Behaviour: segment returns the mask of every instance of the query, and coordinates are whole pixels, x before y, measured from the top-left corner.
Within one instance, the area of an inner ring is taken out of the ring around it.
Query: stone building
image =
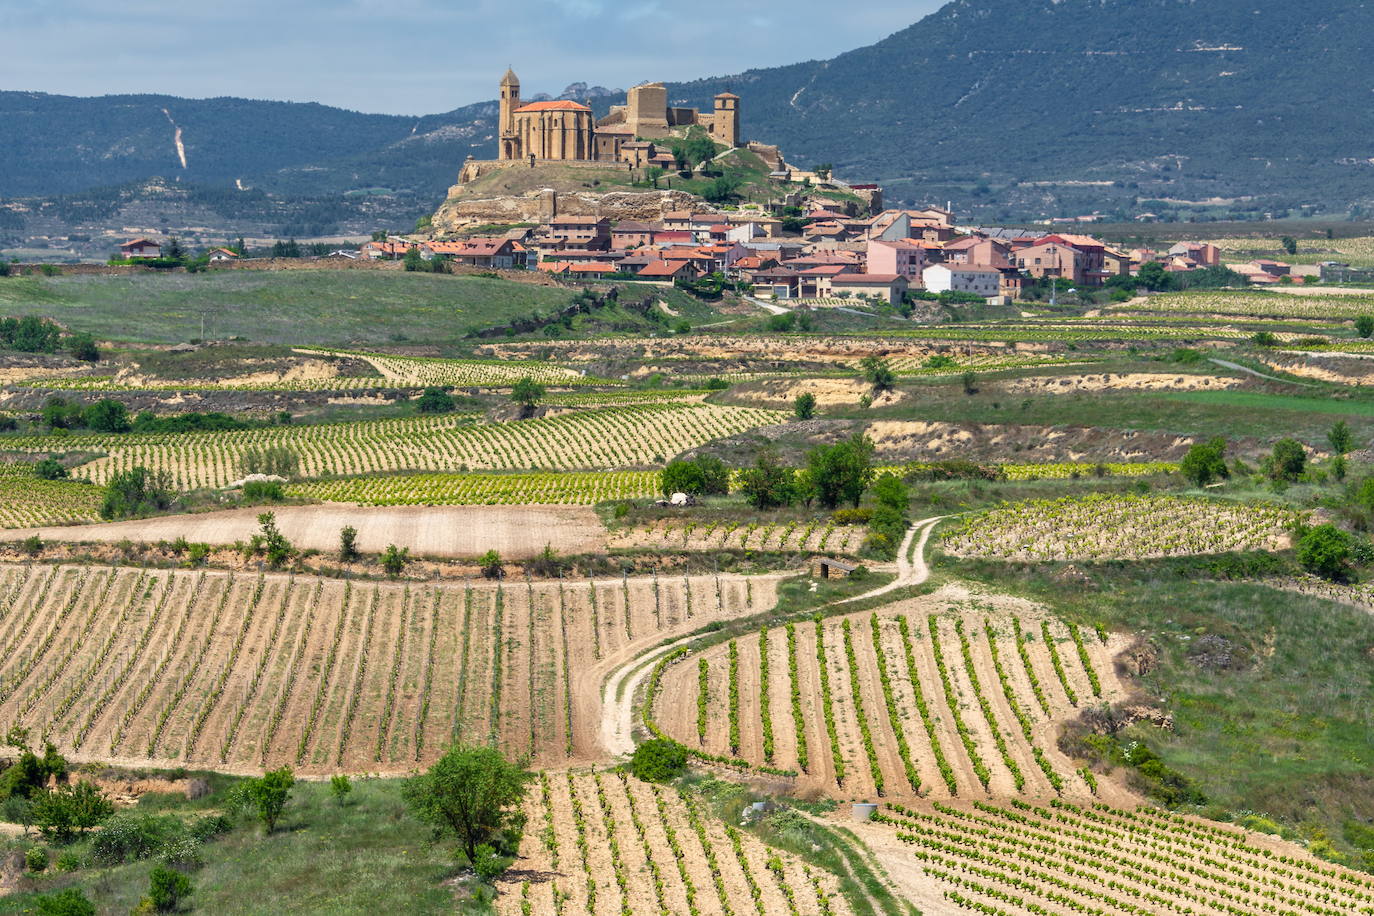
[[[715,96],[713,112],[705,114],[694,108],[676,108],[668,106],[667,91],[663,83],[647,83],[627,91],[627,104],[613,107],[607,116],[597,121],[588,106],[568,100],[522,103],[519,78],[509,69],[500,84],[499,160],[593,161],[623,163],[640,168],[654,161],[656,150],[646,140],[668,137],[694,126],[701,126],[713,140],[733,148],[740,144],[740,97],[728,92]]]

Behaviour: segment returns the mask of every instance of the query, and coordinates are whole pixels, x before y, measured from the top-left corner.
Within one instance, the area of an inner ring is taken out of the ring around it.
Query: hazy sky
[[[773,4],[696,3],[662,0],[292,0],[232,0],[215,4],[160,0],[0,0],[0,88],[77,95],[156,92],[195,97],[232,96],[318,102],[371,112],[436,113],[495,96],[496,83],[507,65],[514,65],[528,96],[541,91],[557,94],[571,81],[622,88],[650,79],[681,80],[827,57],[885,38],[941,5],[941,0],[859,0],[841,4],[820,0],[786,0]]]

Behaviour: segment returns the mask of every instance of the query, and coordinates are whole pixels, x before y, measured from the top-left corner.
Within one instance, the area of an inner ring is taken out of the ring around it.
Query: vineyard
[[[522,581],[457,585],[386,585],[270,575],[49,566],[0,566],[0,720],[31,727],[77,759],[201,766],[241,771],[289,765],[304,773],[400,773],[430,763],[451,741],[494,742],[511,755],[527,754],[547,766],[595,757],[598,671],[617,657],[716,620],[747,615],[773,606],[776,578],[672,577],[533,583]]]
[[[883,809],[864,832],[871,845],[885,844],[888,863],[906,861],[915,865],[919,878],[906,877],[905,884],[934,886],[923,898],[934,897],[942,913],[970,912],[999,916],[1073,913],[1121,916],[1173,913],[1214,913],[1245,916],[1273,913],[1319,916],[1350,916],[1374,913],[1374,878],[1317,860],[1295,847],[1272,838],[1147,807],[1127,808],[1096,802],[1071,802],[1059,799],[1037,804],[1014,799],[994,804],[981,802],[892,804]]]
[[[0,463],[0,528],[22,528],[78,522],[91,522],[97,519],[103,491],[88,484],[65,480],[51,481],[34,478],[32,465]]]
[[[546,386],[557,387],[588,385],[610,385],[619,383],[587,376],[583,373],[542,361],[476,360],[429,358],[339,350],[299,348],[295,352],[318,356],[353,358],[367,362],[393,387],[443,386],[448,387],[509,387],[522,378],[528,377]]]
[[[393,475],[310,481],[288,485],[287,494],[292,497],[375,506],[417,505],[592,505],[603,501],[650,498],[658,494],[660,474],[653,471],[593,471],[588,472],[481,474],[439,474]]]
[[[752,913],[762,916],[845,916],[851,912],[833,875],[810,868],[797,858],[769,848],[750,835],[715,819],[690,795],[611,771],[543,772],[531,789],[525,805],[527,820],[521,849],[520,870],[506,881],[496,909],[503,916],[573,916],[579,914],[619,914],[623,916],[741,916]]]
[[[1036,606],[1014,599],[979,597],[949,586],[941,592],[870,613],[789,624],[708,649],[662,670],[651,723],[699,754],[770,772],[796,773],[802,786],[845,797],[1092,797],[1099,789],[1056,749],[1056,723],[1075,714],[1075,708],[1123,696],[1110,659],[1117,647],[1045,617]]]
[[[1029,561],[1137,559],[1244,551],[1285,549],[1289,542],[1289,532],[1302,515],[1287,508],[1263,504],[1245,504],[1172,496],[1094,494],[1086,497],[1036,500],[1004,505],[970,517],[944,534],[943,549],[953,556]]]
[[[642,548],[701,551],[716,549],[828,552],[855,554],[862,545],[868,530],[863,526],[837,525],[832,521],[812,519],[781,524],[742,523],[713,521],[702,524],[665,522],[639,528],[623,530],[611,534],[610,545],[617,548]]]
[[[1328,295],[1314,296],[1285,294],[1266,291],[1258,292],[1227,290],[1153,295],[1141,302],[1115,306],[1120,310],[1128,310],[1285,319],[1351,319],[1370,312],[1369,297]]]
[[[105,483],[115,474],[137,466],[169,472],[179,488],[222,487],[241,477],[239,461],[246,450],[282,446],[299,454],[302,477],[344,476],[401,471],[506,470],[567,470],[658,465],[688,448],[776,421],[780,414],[764,410],[695,404],[612,407],[508,423],[484,424],[467,414],[294,427],[274,427],[232,432],[169,434],[77,435],[62,438],[61,449],[103,452],[105,456],[80,467],[79,472],[96,483]],[[9,449],[42,454],[55,446],[53,436],[33,436],[9,440]]]

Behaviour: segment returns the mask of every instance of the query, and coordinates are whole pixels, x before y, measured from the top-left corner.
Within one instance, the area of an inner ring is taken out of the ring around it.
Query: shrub
[[[21,541],[20,546],[23,551],[31,556],[36,556],[41,553],[44,548],[44,543],[39,535],[35,534],[27,537]]]
[[[299,456],[290,449],[283,446],[271,446],[260,449],[252,446],[243,452],[239,461],[239,470],[243,475],[259,474],[289,478],[297,474],[299,467]]]
[[[1229,471],[1225,460],[1226,440],[1220,437],[1216,437],[1205,443],[1194,443],[1180,464],[1180,469],[1184,476],[1196,486],[1205,486],[1217,480],[1229,477]]]
[[[803,392],[796,397],[794,403],[794,413],[797,419],[802,420],[810,420],[815,416],[816,408],[816,400],[815,395],[810,392]]]
[[[381,556],[381,562],[384,570],[389,577],[394,579],[403,572],[410,559],[408,548],[401,548],[394,544],[389,544]]]
[[[336,774],[331,777],[330,788],[331,794],[340,806],[344,805],[348,796],[352,790],[352,784],[347,775],[343,774]]]
[[[288,766],[277,770],[267,772],[263,777],[247,779],[237,786],[230,800],[230,808],[237,810],[247,810],[261,820],[268,834],[272,833],[285,808],[295,781],[292,771]]]
[[[168,508],[172,504],[171,477],[166,471],[153,472],[143,467],[135,467],[130,470],[115,475],[107,486],[107,492],[100,511],[101,517],[108,520],[146,515]]]
[[[511,394],[511,400],[520,406],[522,418],[531,415],[540,400],[544,397],[545,387],[529,377],[523,377],[514,384]]]
[[[340,557],[343,562],[351,562],[358,559],[360,553],[356,545],[357,529],[352,526],[346,526],[340,530]]]
[[[71,336],[68,341],[69,353],[77,360],[88,362],[98,362],[100,358],[100,353],[94,338],[89,334],[84,333]]]
[[[452,412],[456,409],[456,403],[453,397],[442,387],[427,387],[416,402],[418,412],[426,414],[436,414]]]
[[[687,749],[677,742],[666,738],[656,738],[643,742],[637,746],[629,765],[631,773],[637,778],[645,781],[662,783],[678,777],[685,770],[687,758]]]
[[[103,399],[85,409],[84,419],[86,426],[97,432],[108,433],[127,433],[133,426],[127,409],[122,402],[111,399]]]
[[[876,392],[891,390],[895,382],[895,374],[886,360],[876,355],[871,355],[866,357],[861,361],[860,366],[864,380],[870,384]]]
[[[712,456],[703,456],[695,459],[674,461],[665,466],[660,475],[660,490],[666,497],[678,492],[694,495],[726,495],[729,491],[730,471],[720,459]]]
[[[504,577],[504,570],[500,554],[494,550],[489,550],[479,558],[478,563],[481,569],[483,576],[489,579],[500,579]]]
[[[1330,524],[1323,524],[1307,530],[1299,540],[1297,551],[1298,560],[1307,571],[1322,578],[1335,581],[1343,580],[1348,576],[1351,562],[1355,552],[1354,540],[1350,534]]]
[[[1285,438],[1275,444],[1272,454],[1266,463],[1268,475],[1274,480],[1295,481],[1302,477],[1306,464],[1306,452],[1301,443],[1291,438]]]
[[[1374,335],[1374,316],[1368,315],[1361,315],[1355,319],[1355,328],[1358,334],[1362,338],[1369,338]]]
[[[55,868],[60,872],[70,872],[78,870],[82,865],[81,856],[72,850],[65,850],[56,857]]]
[[[79,888],[70,887],[54,893],[41,895],[33,900],[35,916],[96,916],[96,909]]]
[[[84,780],[75,784],[60,785],[54,789],[35,793],[31,798],[33,821],[45,834],[64,842],[97,826],[110,817],[114,811],[113,804],[91,783]]]
[[[150,873],[150,887],[149,898],[157,912],[172,912],[178,909],[182,901],[192,893],[192,886],[189,878],[177,870],[161,865],[156,865]]]
[[[242,491],[243,499],[247,502],[253,503],[270,502],[282,502],[285,498],[285,494],[280,482],[274,481],[251,481],[245,483]]]
[[[55,458],[49,457],[38,462],[34,468],[34,474],[36,478],[46,480],[54,480],[65,479],[69,477],[69,473],[66,467]]]
[[[740,490],[755,509],[764,510],[791,505],[796,497],[795,471],[782,465],[773,449],[764,449],[758,454],[755,466],[744,471],[741,477]]]
[[[521,807],[526,785],[533,776],[522,763],[507,761],[496,748],[453,746],[425,772],[406,781],[402,794],[407,804],[416,815],[456,841],[466,860],[486,882],[510,865],[509,859],[517,850],[524,817]]]
[[[41,847],[32,847],[25,852],[25,866],[29,871],[37,873],[45,871],[48,867],[49,863],[49,859],[47,851]]]

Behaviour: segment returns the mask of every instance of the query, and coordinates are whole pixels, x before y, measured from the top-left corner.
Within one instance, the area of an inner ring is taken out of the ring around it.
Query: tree
[[[794,470],[781,464],[775,451],[771,448],[762,450],[757,454],[755,466],[744,471],[741,475],[740,490],[754,509],[765,510],[790,505],[796,498],[795,475]]]
[[[85,410],[81,405],[71,402],[59,396],[52,396],[45,401],[41,414],[44,423],[53,429],[62,429],[77,428],[83,426],[85,422]]]
[[[630,771],[637,778],[645,781],[661,783],[670,781],[680,775],[684,771],[687,760],[686,748],[674,740],[663,738],[656,738],[643,742],[637,746],[629,764]]]
[[[73,358],[87,362],[98,362],[100,358],[100,353],[94,338],[89,333],[80,333],[69,338],[68,343],[69,350]]]
[[[384,570],[389,577],[394,579],[402,573],[410,560],[408,548],[401,548],[394,544],[389,544],[382,555],[381,562]]]
[[[178,237],[172,236],[161,255],[168,260],[181,260],[185,258],[186,252]]]
[[[659,181],[665,173],[664,169],[658,166],[650,166],[645,173],[645,180],[656,190],[659,186]]]
[[[726,495],[729,491],[730,471],[720,459],[713,456],[702,456],[695,459],[674,461],[665,466],[660,475],[660,490],[666,497],[679,492],[691,495]]]
[[[976,386],[976,374],[971,368],[962,373],[961,378],[963,389],[966,395],[973,395],[977,393],[978,389]]]
[[[807,458],[810,481],[817,499],[824,508],[833,510],[842,502],[848,502],[857,507],[873,475],[872,460],[875,448],[872,441],[862,434],[857,434],[850,439],[833,445],[816,447],[809,452]]]
[[[357,529],[352,526],[346,526],[340,530],[340,557],[342,562],[353,562],[359,558],[360,553],[356,545]]]
[[[41,895],[34,900],[34,913],[38,916],[96,916],[96,909],[79,888],[70,887],[54,893]]]
[[[32,821],[46,834],[64,842],[97,826],[113,814],[115,806],[91,783],[84,780],[75,784],[60,785],[51,790],[43,790],[31,796]]]
[[[68,469],[59,461],[51,456],[38,462],[34,468],[34,476],[39,479],[48,480],[54,480],[65,479],[69,477]]]
[[[467,862],[476,869],[479,862],[479,847],[488,846],[500,854],[515,854],[525,819],[520,806],[532,775],[522,764],[509,762],[494,748],[456,745],[448,750],[427,772],[408,779],[403,788],[403,797],[416,816],[435,827],[442,834],[450,834],[457,843]]]
[[[511,400],[521,406],[521,418],[531,416],[539,401],[544,397],[545,391],[544,386],[538,383],[532,378],[527,376],[520,379],[514,384],[511,394]]]
[[[290,478],[298,472],[300,460],[299,456],[287,446],[269,446],[262,448],[250,447],[243,452],[238,463],[238,469],[243,475],[260,474]]]
[[[11,267],[10,262],[0,259],[0,278],[11,276]]]
[[[1295,481],[1301,477],[1305,469],[1306,461],[1306,452],[1302,444],[1291,438],[1285,438],[1276,443],[1267,464],[1267,469],[1270,477],[1276,480]]]
[[[1217,480],[1229,477],[1230,472],[1225,460],[1226,440],[1220,437],[1215,437],[1207,442],[1193,444],[1180,464],[1180,469],[1184,476],[1197,487],[1207,486]]]
[[[1310,529],[1299,540],[1297,557],[1304,569],[1322,578],[1334,581],[1342,581],[1348,576],[1351,560],[1355,552],[1353,539],[1350,534],[1331,524],[1323,524]]]
[[[431,386],[424,389],[423,393],[417,400],[417,409],[420,413],[429,414],[436,414],[452,412],[457,408],[454,398],[442,387]]]
[[[1282,249],[1289,255],[1295,255],[1297,252],[1297,242],[1294,237],[1285,235],[1281,237],[1280,242]]]
[[[1175,288],[1176,282],[1171,274],[1165,270],[1164,265],[1157,261],[1150,261],[1141,265],[1136,278],[1138,285],[1152,291],[1167,291]]]
[[[810,392],[803,392],[797,396],[794,402],[794,413],[797,419],[802,420],[810,420],[815,416],[816,408],[816,398],[814,394]]]
[[[418,247],[409,247],[403,257],[404,270],[410,272],[420,272],[429,270]]]
[[[1355,328],[1358,334],[1362,338],[1369,338],[1374,335],[1374,316],[1368,315],[1360,315],[1355,320]]]
[[[736,197],[742,181],[735,175],[723,175],[716,178],[701,192],[701,196],[706,200],[713,203],[726,203]]]
[[[345,774],[336,774],[331,777],[330,790],[332,795],[340,806],[344,805],[348,796],[352,791],[352,785],[349,777]]]
[[[102,399],[86,409],[84,418],[87,426],[94,431],[105,433],[121,433],[128,432],[132,425],[127,408],[122,402],[111,399]]]
[[[872,386],[875,392],[880,392],[891,390],[895,381],[895,374],[886,360],[876,355],[865,356],[860,365],[864,379]]]
[[[139,466],[115,475],[108,484],[105,497],[100,510],[101,518],[108,520],[145,515],[164,510],[172,504],[171,477],[166,471],[154,472]]]
[[[150,885],[149,900],[156,911],[160,913],[173,912],[179,908],[183,900],[191,895],[192,887],[189,877],[176,870],[160,864],[153,867],[150,876]]]
[[[1348,454],[1356,448],[1354,437],[1346,420],[1339,420],[1328,433],[1328,441],[1334,453],[1338,456],[1343,456]]]
[[[500,554],[494,550],[489,550],[479,558],[478,563],[485,578],[492,579],[500,579],[504,577],[504,570]]]
[[[241,809],[246,808],[262,821],[268,834],[272,833],[285,808],[295,781],[292,770],[287,766],[277,770],[269,771],[263,777],[247,779],[239,785],[232,800],[232,806]]]

